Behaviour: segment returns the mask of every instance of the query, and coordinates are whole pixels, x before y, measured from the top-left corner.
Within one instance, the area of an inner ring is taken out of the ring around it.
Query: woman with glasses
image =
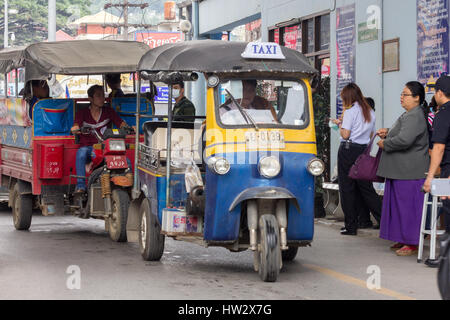
[[[380,129],[377,133],[381,138],[378,144],[383,151],[377,173],[380,176],[386,178],[382,212],[380,238],[396,242],[391,248],[400,256],[416,255],[419,242],[421,220],[424,196],[420,189],[424,183],[430,160],[428,152],[429,146],[429,137],[427,124],[428,112],[427,102],[425,100],[425,90],[421,83],[414,81],[406,84],[401,95],[400,102],[405,111],[390,129]]]

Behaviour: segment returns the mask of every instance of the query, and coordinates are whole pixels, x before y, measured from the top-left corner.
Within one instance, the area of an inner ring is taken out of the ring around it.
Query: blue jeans
[[[87,163],[91,162],[94,157],[95,159],[95,155],[93,151],[93,147],[91,146],[84,146],[79,149],[76,154],[76,172],[77,176],[86,176],[86,171],[85,167]],[[86,180],[82,178],[77,178],[77,182],[76,189],[86,189]]]

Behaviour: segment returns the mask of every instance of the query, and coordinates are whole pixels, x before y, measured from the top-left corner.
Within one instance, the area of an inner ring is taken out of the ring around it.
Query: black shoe
[[[440,264],[440,260],[441,260],[439,256],[437,259],[426,259],[425,264],[426,265],[431,268],[438,268]]]
[[[366,222],[360,222],[358,225],[358,229],[366,229],[371,228],[373,227],[373,223],[370,221]]]
[[[342,230],[341,231],[341,235],[355,235],[353,236],[357,235],[357,231],[355,230],[349,230],[345,228]]]

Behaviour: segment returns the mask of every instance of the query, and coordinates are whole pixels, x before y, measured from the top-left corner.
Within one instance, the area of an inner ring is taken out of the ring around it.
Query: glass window
[[[221,94],[221,98],[218,107],[218,113],[221,123],[226,126],[237,126],[252,127],[254,123],[258,126],[282,127],[285,126],[306,126],[308,121],[308,101],[306,97],[306,89],[303,83],[290,81],[278,80],[233,80],[231,81],[223,82],[218,89]]]
[[[320,17],[320,50],[328,50],[330,46],[330,17],[329,15],[325,15]]]

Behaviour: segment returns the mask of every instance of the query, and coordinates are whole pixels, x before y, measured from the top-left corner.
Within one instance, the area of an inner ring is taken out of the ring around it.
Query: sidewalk
[[[315,218],[315,223],[316,223],[330,227],[339,231],[343,226],[344,228],[344,222],[342,221],[332,219],[320,218]],[[366,228],[368,229],[358,229],[358,236],[362,236],[369,237],[379,238],[379,234],[380,230],[376,230],[371,228]]]

